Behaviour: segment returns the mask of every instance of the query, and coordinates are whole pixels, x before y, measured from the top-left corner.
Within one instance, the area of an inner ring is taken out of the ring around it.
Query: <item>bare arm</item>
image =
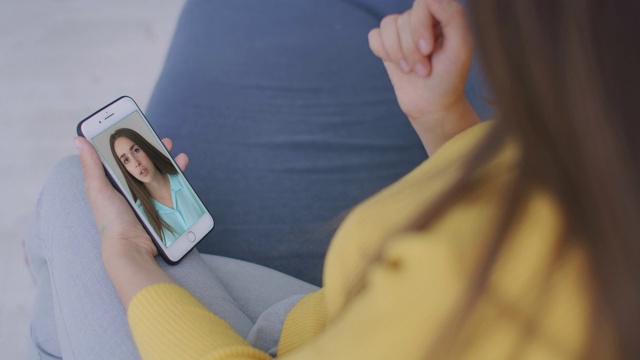
[[[138,292],[147,286],[162,283],[174,283],[172,279],[159,267],[154,257],[146,251],[133,247],[124,247],[120,249],[110,249],[103,252],[103,261],[108,274],[126,310],[131,301]]]
[[[460,104],[441,114],[435,114],[431,115],[431,121],[426,121],[419,119],[409,119],[422,142],[428,154],[432,155],[447,141],[463,131],[479,123],[480,121],[479,117],[466,98],[462,98]]]

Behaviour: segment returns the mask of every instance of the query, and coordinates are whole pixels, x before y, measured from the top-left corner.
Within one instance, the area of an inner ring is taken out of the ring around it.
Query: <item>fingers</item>
[[[388,61],[389,57],[383,44],[382,39],[380,28],[374,28],[369,32],[368,36],[369,42],[369,46],[374,55],[381,59],[383,61]]]
[[[385,17],[381,22],[380,27],[372,30],[369,34],[369,44],[373,53],[384,61],[394,63],[404,73],[414,72],[418,75],[425,77],[430,75],[432,66],[431,59],[435,52],[441,49],[445,38],[444,44],[452,57],[466,54],[470,45],[470,36],[468,31],[463,6],[453,0],[416,0],[411,10],[401,15],[394,14]]]
[[[410,22],[410,31],[417,47],[421,55],[425,56],[429,56],[433,50],[434,46],[434,38],[433,33],[434,21],[426,1],[422,0],[416,0],[409,14]]]
[[[189,161],[189,159],[187,155],[183,153],[178,154],[174,159],[181,171],[183,171],[187,168]],[[165,138],[161,141],[169,152],[172,151],[173,147],[173,141],[169,138]]]
[[[171,152],[173,148],[173,143],[171,139],[169,138],[165,138],[161,140],[163,144],[169,152]]]
[[[402,48],[400,37],[398,30],[398,22],[400,15],[395,14],[384,17],[380,25],[382,43],[388,56],[387,60],[398,65],[401,71],[408,73],[411,71],[405,55]]]
[[[398,18],[397,25],[397,29],[404,54],[409,64],[410,69],[407,73],[413,71],[420,76],[425,77],[429,74],[431,66],[429,60],[420,51],[418,47],[418,42],[412,31],[411,19],[412,17],[413,11],[407,11]]]
[[[369,44],[373,53],[384,61],[396,64],[401,71],[406,74],[413,72],[424,77],[430,73],[431,66],[428,57],[422,54],[420,50],[412,29],[413,16],[411,10],[399,15],[395,14],[387,16],[381,21],[380,28],[374,29],[369,33]],[[424,37],[429,36],[423,34],[429,34],[428,30],[424,30],[420,33],[423,49],[424,47]],[[433,43],[432,39],[429,43]]]
[[[114,190],[105,175],[102,163],[96,151],[89,141],[82,137],[75,137],[75,143],[80,157],[82,169],[85,180],[85,185],[87,194],[90,201],[94,198],[96,194],[106,191]]]
[[[187,168],[189,161],[189,159],[187,155],[183,153],[182,153],[175,157],[175,161],[176,163],[179,167],[181,171],[183,171]]]
[[[468,54],[471,46],[471,38],[465,14],[464,7],[456,1],[450,0],[419,0],[415,3],[425,3],[432,15],[434,19],[438,22],[442,32],[442,36],[445,40],[443,45],[451,57],[456,57]]]

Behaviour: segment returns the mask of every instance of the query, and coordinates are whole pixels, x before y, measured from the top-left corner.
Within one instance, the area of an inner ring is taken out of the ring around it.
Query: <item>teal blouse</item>
[[[189,228],[204,214],[206,210],[195,194],[179,175],[168,175],[169,177],[172,195],[172,200],[174,208],[169,207],[153,199],[152,200],[155,208],[161,218],[174,229],[175,233],[163,228],[162,230],[164,246],[168,247]],[[135,204],[141,212],[144,213],[140,199]]]

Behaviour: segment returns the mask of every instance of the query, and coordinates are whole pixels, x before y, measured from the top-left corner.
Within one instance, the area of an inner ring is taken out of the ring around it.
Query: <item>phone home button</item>
[[[196,240],[196,236],[194,232],[190,231],[189,231],[187,235],[188,239],[192,242],[194,242]]]

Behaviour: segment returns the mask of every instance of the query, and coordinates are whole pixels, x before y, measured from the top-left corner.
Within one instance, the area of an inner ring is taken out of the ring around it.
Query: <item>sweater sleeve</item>
[[[397,359],[414,360],[429,358],[473,359],[486,360],[519,358],[532,359],[577,359],[584,344],[586,330],[584,299],[579,296],[582,280],[575,272],[581,259],[575,254],[563,260],[563,265],[554,269],[552,286],[546,288],[538,286],[545,273],[541,268],[546,263],[538,255],[546,257],[547,248],[523,245],[521,249],[508,250],[509,258],[505,263],[498,263],[497,278],[492,278],[490,291],[479,302],[462,327],[457,329],[456,316],[463,310],[469,289],[468,284],[473,267],[461,264],[466,262],[464,253],[469,244],[462,241],[437,236],[427,239],[421,234],[402,234],[392,240],[379,261],[368,270],[364,289],[348,301],[342,310],[329,318],[326,326],[321,332],[297,348],[280,356],[280,360],[360,359],[377,360]],[[540,311],[540,299],[544,299],[544,311]]]
[[[393,240],[380,262],[373,265],[367,273],[366,287],[349,301],[341,311],[330,318],[326,326],[319,334],[295,349],[278,357],[282,360],[293,359],[303,360],[338,359],[400,359],[407,360],[424,358],[432,342],[446,323],[459,298],[463,288],[463,281],[450,247],[439,241],[433,241],[426,244],[423,238],[419,236]]]
[[[394,241],[393,251],[378,265],[371,269],[366,288],[329,324],[325,326],[324,294],[320,291],[307,296],[289,314],[283,328],[283,337],[279,345],[279,359],[373,359],[418,359],[442,324],[459,293],[460,279],[455,279],[450,252],[436,241],[427,249],[414,243],[397,246],[403,243]],[[129,306],[128,317],[134,339],[143,359],[271,359],[268,355],[252,347],[225,322],[213,314],[186,290],[175,284],[157,284],[145,288],[136,295]],[[305,325],[310,316],[320,320],[311,322],[319,326],[311,328]],[[425,264],[439,271],[425,271]]]
[[[460,292],[460,279],[456,277],[449,248],[436,241],[425,249],[424,241],[414,242],[394,241],[394,245],[383,261],[370,270],[366,288],[336,317],[327,326],[323,292],[319,291],[304,298],[290,313],[284,325],[282,338],[279,345],[279,359],[373,359],[418,359],[443,323]],[[148,359],[270,359],[270,356],[252,347],[223,320],[213,314],[186,290],[175,284],[157,284],[145,288],[136,295],[129,306],[128,317],[133,336],[142,358]],[[429,272],[426,267],[439,270]],[[308,323],[314,324],[310,329]]]
[[[223,320],[212,313],[201,303],[186,290],[176,284],[157,284],[146,287],[137,294],[131,302],[128,311],[128,319],[134,340],[143,359],[239,359],[255,360],[272,359],[269,355],[251,346]]]
[[[278,355],[281,356],[301,346],[310,340],[322,331],[326,325],[326,321],[327,315],[323,288],[318,291],[311,293],[306,296],[291,310],[287,316],[281,333],[281,337],[278,346]]]

